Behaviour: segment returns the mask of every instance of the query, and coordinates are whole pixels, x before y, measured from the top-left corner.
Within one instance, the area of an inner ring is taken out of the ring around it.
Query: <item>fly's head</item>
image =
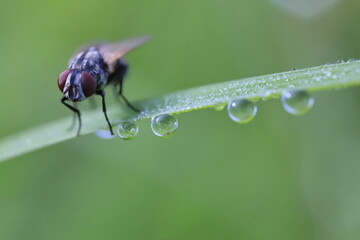
[[[97,85],[96,81],[93,76],[91,76],[87,71],[71,70],[67,69],[60,74],[58,78],[58,86],[61,92],[62,91],[66,98],[74,102],[81,101],[92,95],[96,92]]]

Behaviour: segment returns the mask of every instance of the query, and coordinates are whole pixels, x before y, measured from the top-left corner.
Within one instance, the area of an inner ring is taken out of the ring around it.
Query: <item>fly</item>
[[[70,101],[74,103],[85,100],[87,98],[95,94],[101,96],[102,100],[102,110],[111,133],[113,135],[113,130],[107,115],[106,108],[104,87],[110,83],[114,83],[115,85],[119,85],[119,94],[128,106],[135,111],[139,111],[131,104],[123,94],[123,81],[128,68],[128,64],[122,57],[131,50],[143,44],[150,39],[147,37],[141,37],[137,38],[129,39],[120,42],[109,44],[102,44],[90,46],[78,52],[69,61],[68,69],[61,73],[58,78],[58,86],[60,90],[64,95],[60,102],[76,114],[79,122],[79,126],[77,132],[77,136],[79,136],[82,124],[81,121],[81,112],[74,106],[70,105],[67,101]]]

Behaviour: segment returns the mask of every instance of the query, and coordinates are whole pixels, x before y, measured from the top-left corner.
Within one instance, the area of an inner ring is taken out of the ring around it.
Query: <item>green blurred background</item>
[[[172,138],[162,139],[151,133],[149,120],[140,122],[139,136],[132,141],[98,139],[92,134],[34,152],[0,164],[0,240],[78,239],[150,239],[169,240],[228,239],[291,240],[316,239],[360,239],[360,135],[359,131],[360,113],[359,87],[345,90],[315,93],[315,107],[307,114],[298,118],[287,114],[277,99],[258,103],[258,115],[250,124],[238,125],[228,118],[226,111],[202,110],[179,115],[179,128]],[[0,107],[0,136],[3,137],[72,114],[59,101],[62,95],[57,86],[56,80],[59,73],[65,69],[68,59],[79,45],[96,40],[115,40],[146,34],[153,35],[153,41],[125,57],[130,63],[130,73],[125,83],[125,94],[131,100],[138,100],[194,86],[235,79],[314,66],[342,59],[356,58],[360,56],[359,0],[328,1],[324,0],[305,1],[267,0],[252,1],[228,0],[184,0],[180,1],[158,0],[89,0],[71,1],[20,0],[0,2]],[[89,104],[84,102],[80,109],[87,109]]]

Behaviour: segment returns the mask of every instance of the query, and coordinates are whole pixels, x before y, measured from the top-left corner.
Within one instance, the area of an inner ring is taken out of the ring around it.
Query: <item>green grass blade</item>
[[[197,109],[217,106],[238,98],[258,99],[278,98],[282,92],[288,90],[305,89],[309,91],[316,91],[337,88],[343,88],[360,84],[360,61],[350,61],[348,62],[331,64],[310,68],[255,77],[212,84],[179,91],[167,95],[136,102],[135,105],[144,111],[138,114],[130,110],[115,106],[109,108],[108,112],[114,126],[123,120],[138,120],[150,118],[164,113],[173,114],[190,111]],[[72,118],[68,117],[63,119],[49,123],[43,125],[0,140],[0,162],[22,154],[73,138],[75,137],[76,131],[69,131],[68,128]],[[94,132],[98,130],[106,128],[106,124],[103,114],[98,110],[89,111],[82,114],[83,122],[82,135]]]

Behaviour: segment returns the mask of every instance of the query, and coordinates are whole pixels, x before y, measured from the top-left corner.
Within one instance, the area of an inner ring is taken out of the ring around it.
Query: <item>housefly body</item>
[[[123,96],[123,81],[127,71],[128,66],[126,62],[122,57],[131,50],[143,44],[149,40],[148,36],[135,38],[126,40],[117,43],[105,44],[100,44],[87,47],[77,53],[70,59],[68,68],[59,75],[58,80],[58,86],[60,90],[64,95],[60,102],[75,113],[79,121],[77,136],[80,134],[81,126],[81,116],[80,112],[76,107],[68,103],[69,100],[74,103],[82,101],[95,94],[101,96],[102,100],[102,109],[111,133],[113,136],[113,130],[107,115],[106,108],[104,87],[110,83],[113,83],[119,86],[119,94],[128,106],[135,111],[139,111]]]

